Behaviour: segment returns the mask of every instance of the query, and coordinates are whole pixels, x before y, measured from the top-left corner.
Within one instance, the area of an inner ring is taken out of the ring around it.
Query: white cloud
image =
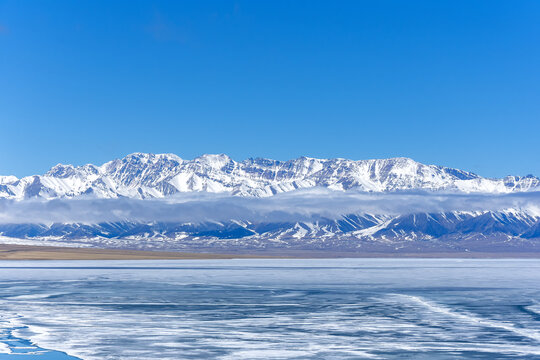
[[[188,222],[221,221],[233,219],[251,221],[297,221],[308,220],[322,217],[333,218],[352,213],[388,214],[392,215],[423,212],[468,211],[489,210],[495,211],[510,208],[520,209],[535,213],[540,216],[540,192],[497,195],[434,193],[369,193],[349,191],[345,192],[318,188],[280,194],[269,198],[248,198],[202,193],[187,193],[165,199],[140,200],[128,199],[77,199],[33,200],[18,201],[4,200],[0,201],[0,223],[38,223],[73,222],[92,223],[123,220],[140,221]]]

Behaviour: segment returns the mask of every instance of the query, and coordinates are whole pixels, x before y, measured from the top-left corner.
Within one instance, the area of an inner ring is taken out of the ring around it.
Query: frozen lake
[[[91,360],[116,359],[391,359],[536,359],[540,358],[540,260],[378,259],[244,260],[80,261],[0,261],[0,359],[36,359],[50,360],[85,359]]]

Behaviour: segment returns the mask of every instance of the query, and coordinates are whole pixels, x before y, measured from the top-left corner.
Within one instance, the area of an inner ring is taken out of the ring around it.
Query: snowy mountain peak
[[[433,165],[426,165],[404,157],[371,160],[323,159],[304,157],[286,161],[258,158],[251,158],[237,163],[225,154],[206,154],[191,160],[185,160],[173,154],[132,153],[123,158],[110,161],[100,166],[91,165],[77,166],[58,164],[41,176],[33,176],[20,179],[10,176],[0,176],[0,198],[25,199],[30,197],[47,198],[90,196],[101,198],[129,197],[134,198],[161,198],[177,193],[199,191],[217,193],[229,193],[240,196],[264,197],[303,188],[322,187],[343,191],[351,190],[373,192],[405,191],[410,190],[495,193],[505,193],[540,190],[540,180],[533,176],[508,176],[502,179],[488,179],[466,171]]]
[[[205,154],[194,159],[193,161],[204,165],[209,167],[213,169],[220,169],[233,162],[231,158],[224,154]]]
[[[0,176],[0,185],[6,184],[10,184],[15,182],[18,181],[18,178],[14,176],[10,175],[6,176]]]

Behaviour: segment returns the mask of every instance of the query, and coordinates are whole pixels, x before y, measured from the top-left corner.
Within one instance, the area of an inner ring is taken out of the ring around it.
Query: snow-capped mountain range
[[[173,154],[157,154],[135,153],[99,166],[93,165],[75,166],[58,164],[43,175],[30,176],[19,179],[13,176],[0,176],[0,198],[21,200],[32,198],[42,198],[47,199],[86,196],[101,198],[114,198],[123,197],[143,199],[148,198],[162,198],[174,194],[189,192],[227,193],[238,196],[267,197],[299,189],[318,187],[347,191],[352,189],[369,192],[389,192],[405,190],[447,191],[469,193],[504,193],[540,190],[540,179],[531,175],[523,177],[509,176],[499,179],[485,178],[470,172],[433,165],[425,165],[408,158],[399,158],[368,160],[322,159],[302,157],[294,160],[284,161],[257,158],[236,162],[226,155],[204,155],[192,160],[185,160]]]
[[[362,160],[300,158],[287,161],[280,161],[256,158],[237,162],[225,155],[204,155],[192,160],[185,160],[175,155],[135,153],[99,166],[92,165],[76,166],[58,164],[45,174],[20,178],[0,175],[0,242],[51,245],[173,250],[197,250],[236,252],[257,250],[272,251],[287,249],[356,252],[430,252],[462,251],[499,252],[540,252],[540,179],[531,175],[490,179],[465,171],[433,165],[425,165],[406,158]]]

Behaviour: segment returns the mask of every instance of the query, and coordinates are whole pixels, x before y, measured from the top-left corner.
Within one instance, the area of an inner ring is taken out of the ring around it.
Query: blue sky
[[[301,156],[360,159],[406,156],[418,161],[466,169],[487,176],[540,174],[540,1],[184,1],[0,1],[0,174],[23,176],[43,172],[57,163],[100,163],[134,152],[171,152],[188,159],[206,153],[227,153],[236,160],[258,156],[285,160]]]

